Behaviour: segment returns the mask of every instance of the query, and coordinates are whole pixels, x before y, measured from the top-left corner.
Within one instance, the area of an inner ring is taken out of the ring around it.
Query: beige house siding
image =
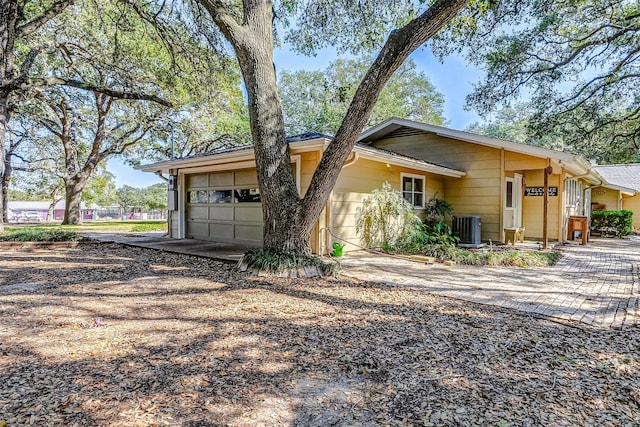
[[[446,189],[446,200],[452,204],[454,215],[462,216],[469,215],[478,215],[482,217],[482,240],[502,241],[501,219],[503,178],[501,164],[501,149],[494,148],[438,136],[429,132],[416,135],[385,138],[374,142],[374,146],[467,172],[466,176],[460,179],[448,178],[445,185]]]
[[[547,159],[509,151],[505,151],[505,170],[510,171],[542,170],[547,167]]]
[[[321,154],[319,151],[313,151],[309,152],[300,153],[300,190],[301,196],[304,196],[310,185],[312,177],[317,165],[320,160]],[[321,213],[319,220],[311,234],[310,242],[311,248],[314,253],[320,253],[321,238],[320,233],[320,229],[326,226],[326,222],[324,218],[325,214]]]
[[[624,209],[633,211],[633,228],[640,231],[640,194],[637,195],[632,197],[626,197],[622,199],[622,208]]]
[[[526,238],[543,239],[544,209],[544,196],[523,196],[523,226],[526,230]],[[548,230],[547,235],[549,239],[560,239],[561,235],[563,216],[559,214],[561,210],[563,202],[563,193],[564,187],[561,183],[561,175],[557,174],[551,174],[548,179],[548,183],[549,187],[558,187],[558,196],[548,197]],[[525,173],[526,185],[529,187],[540,187],[544,185],[544,175],[542,170],[538,171],[529,171]]]
[[[330,206],[330,227],[333,234],[348,241],[361,244],[360,238],[356,232],[356,210],[361,206],[363,201],[374,189],[380,189],[386,180],[394,189],[400,189],[400,177],[402,173],[425,176],[426,182],[426,188],[425,201],[437,193],[437,198],[444,198],[444,188],[441,176],[392,165],[388,166],[384,163],[361,159],[355,163],[342,169],[332,195]],[[357,246],[348,243],[343,250],[347,251],[358,250]],[[423,216],[424,210],[417,210],[416,214]],[[329,238],[329,248],[335,239]]]
[[[621,205],[620,196],[620,192],[621,191],[602,187],[592,188],[591,195],[591,199],[592,203],[597,203],[601,206],[604,206],[604,210],[616,210],[620,209]]]
[[[169,218],[168,217],[169,227],[169,237],[172,238],[180,238],[179,233],[179,224],[180,218],[179,211],[175,210],[168,212]]]

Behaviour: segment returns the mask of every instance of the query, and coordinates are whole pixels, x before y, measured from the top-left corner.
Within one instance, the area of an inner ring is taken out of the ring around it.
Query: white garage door
[[[262,209],[258,187],[257,176],[255,169],[250,169],[241,171],[194,174],[186,175],[186,237],[205,240],[209,240],[250,245],[261,245],[263,238],[263,224]]]

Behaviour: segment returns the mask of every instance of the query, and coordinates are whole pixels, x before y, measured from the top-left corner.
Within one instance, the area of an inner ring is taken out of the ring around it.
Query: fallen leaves
[[[425,292],[351,280],[319,279],[252,278],[216,261],[94,242],[67,249],[2,252],[0,271],[0,425],[7,425],[319,425],[640,425],[640,342],[637,330],[607,331],[570,328],[509,311],[434,296]]]

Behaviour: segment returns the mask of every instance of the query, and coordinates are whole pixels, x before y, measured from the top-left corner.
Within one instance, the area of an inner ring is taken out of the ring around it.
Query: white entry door
[[[504,228],[512,228],[516,227],[518,228],[522,226],[522,175],[516,173],[513,178],[507,176],[505,183],[505,193],[504,216],[503,214],[504,222]]]

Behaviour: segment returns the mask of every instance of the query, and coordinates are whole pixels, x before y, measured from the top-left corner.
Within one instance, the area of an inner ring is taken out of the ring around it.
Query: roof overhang
[[[636,190],[629,188],[613,184],[605,183],[604,183],[600,186],[602,187],[614,190],[619,191],[623,194],[630,196],[634,196],[639,193]]]
[[[360,145],[356,145],[353,149],[361,158],[391,164],[398,166],[414,169],[419,171],[437,174],[450,177],[461,178],[465,176],[466,172],[453,169],[420,160],[381,151]]]
[[[255,160],[255,155],[252,145],[247,148],[226,152],[189,158],[169,160],[135,167],[135,169],[145,172],[156,173],[168,173],[172,170],[182,169],[201,168],[207,166],[217,166],[228,165],[231,170],[235,164]],[[356,145],[353,150],[358,154],[359,158],[372,160],[440,175],[458,178],[465,176],[465,172],[437,165],[424,161],[360,145]],[[298,141],[289,143],[291,154],[293,155],[311,151],[324,151],[331,140],[324,138],[310,140]]]

